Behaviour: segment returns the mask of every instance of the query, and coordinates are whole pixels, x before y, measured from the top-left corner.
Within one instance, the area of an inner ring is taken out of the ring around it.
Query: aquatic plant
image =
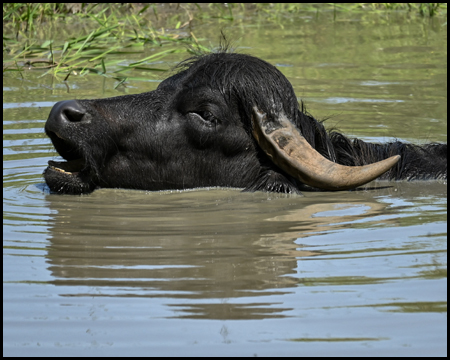
[[[316,14],[333,12],[333,19],[336,20],[341,12],[360,12],[364,11],[377,12],[402,11],[430,17],[440,14],[446,16],[447,5],[440,3],[405,4],[401,3],[313,4],[293,4],[275,3],[253,4],[214,4],[146,4],[128,3],[114,4],[91,3],[3,3],[3,73],[12,72],[19,72],[22,77],[25,70],[41,70],[42,76],[51,75],[65,81],[71,76],[93,74],[117,79],[116,87],[130,80],[143,80],[142,74],[146,72],[159,72],[168,70],[170,66],[162,64],[162,60],[173,54],[186,51],[195,54],[212,51],[213,45],[207,46],[201,44],[203,40],[195,36],[192,26],[194,19],[205,22],[212,21],[219,24],[241,21],[248,14],[256,14],[266,21],[272,21],[283,27],[286,18],[304,12]],[[127,53],[135,58],[139,53],[142,57],[136,61],[128,62],[122,60]]]

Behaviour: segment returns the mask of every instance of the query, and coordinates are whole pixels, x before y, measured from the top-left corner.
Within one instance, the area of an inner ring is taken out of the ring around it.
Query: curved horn
[[[253,127],[253,135],[261,147],[276,165],[297,179],[310,186],[328,190],[345,190],[355,188],[371,181],[383,174],[396,164],[401,159],[399,155],[371,164],[363,166],[343,166],[326,159],[310,145],[293,123],[283,114],[275,121],[271,121],[254,106],[252,119]]]

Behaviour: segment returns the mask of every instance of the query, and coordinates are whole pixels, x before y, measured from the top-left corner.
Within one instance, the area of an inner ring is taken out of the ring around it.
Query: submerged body
[[[401,143],[373,144],[356,139],[352,140],[337,132],[327,132],[321,123],[300,108],[291,84],[275,67],[260,59],[246,55],[222,52],[191,59],[179,65],[180,72],[163,81],[156,90],[141,94],[94,100],[70,100],[56,103],[44,128],[58,152],[67,162],[50,161],[44,175],[46,182],[52,191],[60,193],[80,194],[92,192],[97,187],[151,190],[180,189],[215,186],[243,188],[248,191],[298,192],[305,184],[316,188],[336,190],[356,187],[377,177],[390,180],[447,179],[447,144],[430,144],[422,146]],[[281,126],[285,126],[291,136],[280,137],[271,150],[267,145]],[[361,175],[370,168],[365,165],[383,161],[368,175]],[[310,157],[316,159],[311,164],[303,165],[303,159]],[[285,151],[286,141],[293,150]],[[328,170],[332,175],[323,177]]]

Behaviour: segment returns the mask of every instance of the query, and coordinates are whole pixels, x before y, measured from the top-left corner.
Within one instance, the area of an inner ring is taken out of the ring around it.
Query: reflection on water
[[[71,78],[67,85],[36,72],[4,77],[3,300],[3,354],[19,356],[108,355],[219,355],[387,355],[442,355],[447,353],[447,185],[433,182],[407,183],[376,182],[359,191],[305,193],[303,197],[261,193],[249,194],[238,190],[220,189],[153,193],[119,190],[99,190],[88,196],[60,196],[49,193],[42,180],[42,169],[57,155],[42,130],[52,104],[63,99],[115,96],[114,83],[99,77]],[[326,123],[364,138],[382,142],[393,136],[417,142],[446,141],[446,27],[431,21],[389,20],[366,13],[351,15],[353,21],[332,21],[325,16],[286,19],[282,26],[252,18],[236,19],[228,30],[241,52],[251,53],[279,65],[311,112],[321,118],[335,115]],[[153,89],[157,83],[131,81],[124,93],[137,93]],[[217,39],[218,29],[209,25],[193,29],[213,42]],[[159,81],[154,74],[140,74]],[[183,59],[173,57],[171,65]]]
[[[75,290],[60,296],[161,297],[179,299],[169,305],[176,311],[171,317],[218,319],[253,319],[291,316],[288,311],[294,310],[275,302],[258,302],[259,296],[269,300],[271,295],[280,295],[292,292],[299,285],[313,285],[374,284],[397,279],[395,274],[385,277],[362,273],[357,276],[298,277],[297,271],[305,259],[338,259],[407,254],[416,247],[410,244],[401,248],[377,247],[372,239],[357,238],[368,231],[377,232],[376,228],[389,228],[389,234],[396,234],[395,228],[402,226],[401,215],[390,213],[390,204],[353,191],[342,203],[342,194],[310,194],[306,197],[240,193],[235,190],[205,190],[169,193],[147,193],[119,190],[101,190],[88,197],[47,196],[48,205],[54,214],[49,221],[48,269],[54,284],[97,288],[95,295]],[[316,237],[330,236],[334,239],[356,242],[358,249],[336,250],[325,248],[336,245],[335,241],[327,240],[327,246],[317,246]],[[246,303],[232,302],[232,298],[246,298]],[[207,299],[227,299],[227,301],[212,302]],[[443,212],[437,207],[434,211]]]
[[[167,193],[145,194],[139,192],[103,190],[96,193],[85,201],[68,205],[61,197],[49,196],[51,209],[57,211],[50,228],[49,267],[55,284],[72,285],[106,286],[104,296],[132,296],[130,289],[139,289],[137,296],[160,296],[162,291],[167,297],[194,299],[212,299],[261,296],[262,292],[266,295],[295,286],[297,281],[290,277],[297,265],[297,258],[316,255],[320,253],[305,250],[294,242],[299,231],[295,228],[310,216],[308,205],[291,220],[275,221],[279,213],[287,213],[289,208],[297,206],[299,198],[283,197],[270,202],[265,194],[247,194],[234,190],[191,191],[180,193]],[[210,318],[257,318],[266,316],[282,316],[282,310],[272,304],[262,305],[255,309],[251,304],[195,304],[195,316]]]

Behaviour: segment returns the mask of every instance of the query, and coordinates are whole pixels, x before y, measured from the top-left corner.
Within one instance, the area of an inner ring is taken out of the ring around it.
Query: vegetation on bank
[[[117,87],[128,79],[140,79],[132,76],[133,70],[148,71],[167,71],[158,63],[164,58],[173,53],[188,51],[192,53],[207,52],[211,50],[201,45],[193,30],[195,21],[209,21],[232,22],[249,15],[263,16],[266,21],[278,22],[282,27],[282,19],[288,16],[295,16],[302,12],[308,12],[317,16],[324,12],[333,12],[333,21],[339,17],[340,12],[359,12],[370,11],[385,12],[402,11],[414,16],[431,17],[447,15],[447,5],[439,3],[405,4],[395,3],[373,4],[244,4],[154,4],[132,3],[112,4],[88,3],[3,3],[3,73],[12,72],[22,73],[26,69],[42,70],[42,76],[49,74],[65,80],[74,75],[94,74],[109,77],[118,80]],[[130,63],[123,63],[123,54],[142,54],[142,59]],[[72,36],[77,28],[82,35]],[[63,32],[64,28],[71,29]]]

